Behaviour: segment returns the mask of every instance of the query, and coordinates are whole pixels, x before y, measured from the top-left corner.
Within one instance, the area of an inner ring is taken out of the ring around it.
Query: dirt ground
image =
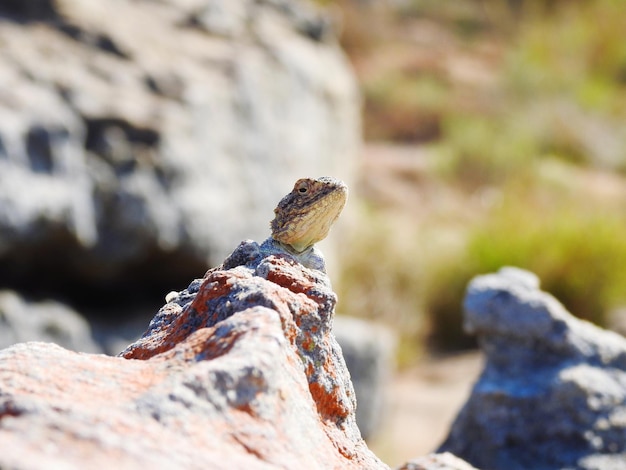
[[[367,444],[384,461],[393,468],[398,466],[413,458],[427,454],[435,450],[446,437],[451,424],[470,393],[472,387],[482,369],[483,359],[480,352],[470,352],[442,358],[424,358],[420,364],[409,370],[397,374],[390,385],[388,400],[388,410],[379,434]]]

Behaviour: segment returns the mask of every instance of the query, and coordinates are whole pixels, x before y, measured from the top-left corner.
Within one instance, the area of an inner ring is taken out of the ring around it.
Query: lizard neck
[[[297,252],[289,244],[282,243],[270,236],[263,243],[261,247],[264,254],[266,256],[277,254],[284,254],[290,256],[305,267],[326,273],[326,267],[323,255],[314,244],[310,246],[301,252]]]
[[[296,255],[301,255],[309,251],[313,248],[313,244],[307,246],[303,249],[302,250],[298,250],[297,248],[292,245],[278,241],[278,240],[274,239],[275,243],[277,244],[286,251],[291,254]]]

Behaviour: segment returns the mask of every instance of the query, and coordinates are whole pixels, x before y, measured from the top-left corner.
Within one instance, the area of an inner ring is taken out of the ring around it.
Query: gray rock
[[[100,4],[84,0],[28,0],[0,5],[0,171],[0,284],[18,279],[25,285],[35,272],[50,280],[51,288],[70,292],[66,278],[79,283],[108,283],[123,287],[138,283],[167,285],[196,275],[234,249],[231,241],[246,238],[265,239],[274,206],[298,177],[332,174],[350,182],[360,132],[358,91],[346,59],[338,46],[328,18],[306,1],[264,0],[165,0],[161,1],[117,0]]]
[[[475,386],[470,397],[454,423],[448,437],[439,450],[451,452],[480,468],[516,470],[521,469],[611,469],[626,468],[626,338],[571,316],[553,296],[539,290],[536,276],[519,270],[503,269],[499,273],[475,278],[469,285],[464,304],[466,330],[477,334],[487,360],[484,371]]]
[[[449,453],[443,453],[439,454],[431,454],[411,460],[400,467],[396,470],[477,470],[473,466],[453,455]]]
[[[64,305],[54,301],[36,302],[27,302],[16,293],[8,290],[1,290],[0,295],[0,349],[4,348],[19,342],[36,341],[52,342],[75,351],[96,353],[102,351],[92,338],[89,324],[76,312]]]
[[[626,306],[622,306],[613,309],[608,312],[607,319],[608,328],[622,335],[622,336],[626,336]]]
[[[171,298],[153,318],[144,336],[130,346],[118,357],[74,353],[51,344],[27,342],[0,351],[0,468],[23,470],[120,468],[125,469],[249,469],[253,470],[290,469],[386,470],[390,469],[372,453],[363,440],[356,423],[354,390],[343,357],[331,330],[337,298],[325,273],[302,266],[293,255],[247,240],[224,263]]]
[[[340,346],[354,386],[357,402],[356,419],[361,433],[365,439],[372,437],[380,430],[380,426],[388,400],[387,389],[395,368],[394,357],[396,342],[396,338],[390,330],[382,326],[364,320],[342,316],[337,316],[334,320],[333,331]]]

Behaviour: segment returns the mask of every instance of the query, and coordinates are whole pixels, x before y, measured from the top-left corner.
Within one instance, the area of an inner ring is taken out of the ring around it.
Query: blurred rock
[[[340,346],[355,389],[357,402],[356,419],[361,433],[365,439],[372,437],[380,430],[380,426],[388,399],[387,390],[395,368],[394,358],[396,339],[390,330],[374,323],[359,319],[342,316],[336,316],[333,326],[333,331]]]
[[[125,349],[129,344],[135,341],[142,336],[152,316],[143,310],[128,311],[123,318],[116,319],[116,322],[106,318],[101,318],[90,321],[93,339],[101,346],[104,354],[115,356]]]
[[[255,242],[243,242],[225,263],[191,284],[155,315],[145,335],[116,358],[74,353],[49,343],[22,343],[0,352],[0,463],[0,467],[19,469],[79,468],[164,468],[260,469],[283,468],[388,469],[369,451],[356,426],[354,393],[341,351],[331,332],[336,297],[325,274],[301,267],[291,256],[265,251]]]
[[[504,268],[496,274],[477,277],[470,283],[464,303],[466,329],[477,335],[487,360],[485,368],[468,401],[460,413],[440,451],[449,451],[480,468],[515,470],[528,469],[620,469],[626,467],[626,339],[615,333],[603,330],[587,322],[576,319],[552,296],[539,290],[539,281],[533,274],[514,268]]]
[[[609,328],[614,331],[622,335],[622,336],[626,336],[626,307],[619,307],[609,311],[607,315],[607,323]]]
[[[396,470],[477,470],[473,466],[453,455],[449,453],[443,453],[441,454],[430,454],[426,456],[415,459],[413,459],[400,467]]]
[[[89,324],[76,312],[64,305],[54,301],[38,302],[27,302],[16,293],[8,290],[0,290],[0,349],[19,342],[36,341],[53,342],[74,351],[98,353],[102,351],[92,338]]]
[[[355,80],[336,41],[328,17],[306,1],[266,0],[165,0],[161,1],[113,0],[103,3],[80,0],[25,0],[0,3],[0,279],[0,284],[87,297],[85,285],[108,289],[106,298],[136,296],[139,287],[170,288],[203,271],[233,249],[233,240],[267,237],[273,207],[298,176],[332,174],[349,181],[359,137],[359,100]]]

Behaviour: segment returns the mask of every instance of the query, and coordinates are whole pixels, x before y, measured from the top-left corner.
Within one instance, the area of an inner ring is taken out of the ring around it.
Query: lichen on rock
[[[331,332],[336,296],[325,273],[318,270],[305,268],[292,256],[272,245],[270,239],[260,245],[253,241],[243,241],[221,266],[208,271],[203,280],[195,280],[171,302],[165,305],[152,321],[149,329],[144,336],[120,354],[127,359],[149,359],[176,346],[197,330],[216,326],[227,319],[254,306],[263,306],[275,312],[280,320],[284,335],[300,359],[319,412],[323,418],[341,424],[347,419],[353,420],[356,406],[353,389],[340,348]]]
[[[388,469],[367,447],[356,424],[354,391],[339,347],[331,331],[336,297],[324,272],[306,268],[288,253],[267,251],[255,242],[243,242],[221,266],[210,270],[161,308],[144,335],[117,357],[72,353],[57,346],[40,343],[25,343],[0,351],[0,467],[38,469],[58,467],[170,468],[259,469],[282,468]]]

